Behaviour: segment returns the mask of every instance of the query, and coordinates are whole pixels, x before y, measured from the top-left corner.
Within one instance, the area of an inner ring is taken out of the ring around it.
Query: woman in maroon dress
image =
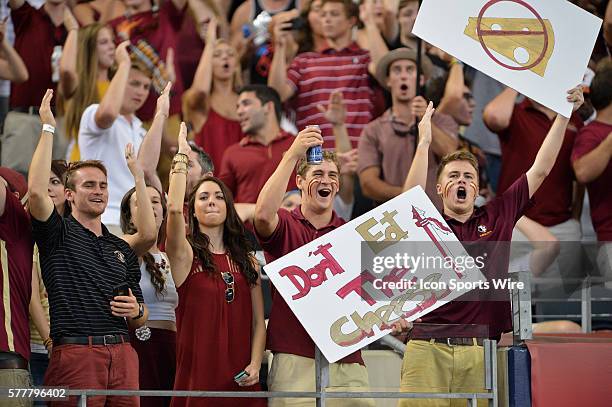
[[[265,346],[265,330],[262,294],[258,268],[251,245],[246,237],[244,226],[236,213],[230,193],[221,181],[213,177],[204,177],[189,194],[188,211],[188,232],[186,236],[183,199],[185,191],[189,146],[186,140],[186,126],[182,123],[179,138],[179,151],[174,159],[169,188],[166,251],[170,261],[173,278],[179,295],[179,305],[176,311],[177,323],[177,363],[174,390],[239,391],[259,391],[259,372]],[[265,399],[177,398],[172,399],[172,406],[190,406],[266,406]],[[233,377],[243,370],[247,375],[237,383]]]

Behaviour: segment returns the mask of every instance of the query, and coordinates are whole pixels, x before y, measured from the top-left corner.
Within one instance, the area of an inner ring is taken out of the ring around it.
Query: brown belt
[[[0,369],[21,369],[28,370],[28,361],[23,357],[19,354],[15,352],[0,352]]]
[[[423,340],[437,343],[446,344],[450,346],[474,346],[475,344],[479,346],[483,346],[483,338],[463,338],[457,337],[459,338],[441,338],[421,339]]]

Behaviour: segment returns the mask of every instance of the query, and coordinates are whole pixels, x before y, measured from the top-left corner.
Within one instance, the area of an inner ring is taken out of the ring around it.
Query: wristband
[[[53,134],[55,133],[55,127],[49,124],[43,124],[42,127],[42,131],[47,132]]]

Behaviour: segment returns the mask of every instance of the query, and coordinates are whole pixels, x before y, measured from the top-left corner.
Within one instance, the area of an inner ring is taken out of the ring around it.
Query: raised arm
[[[368,51],[370,52],[371,61],[368,67],[370,74],[374,76],[376,75],[376,68],[379,62],[389,51],[381,33],[373,18],[374,13],[373,10],[373,6],[371,1],[367,1],[360,6],[360,18],[364,24],[365,28],[364,29],[366,34]]]
[[[433,122],[431,124],[432,138],[431,149],[434,154],[439,157],[442,157],[457,150],[459,146],[458,137],[450,134],[444,131]],[[416,96],[411,103],[411,110],[416,119],[419,120],[422,118],[426,111],[428,103],[422,96]],[[435,122],[435,117],[431,120]]]
[[[79,26],[77,20],[71,12],[69,7],[64,7],[64,26],[69,33],[64,44],[59,64],[60,76],[60,88],[64,98],[69,99],[74,93],[78,85],[77,63],[78,43],[78,32]]]
[[[275,48],[268,76],[268,85],[278,92],[283,102],[291,98],[295,92],[293,87],[288,83],[287,72],[287,52],[289,37],[292,33],[285,28],[291,27],[291,23],[287,21],[283,22],[279,22],[274,25],[274,40]]]
[[[185,219],[183,212],[184,199],[186,186],[188,155],[191,149],[186,139],[187,131],[185,124],[181,123],[180,131],[178,139],[179,145],[179,150],[173,161],[168,194],[168,207],[166,251],[172,266],[172,273],[173,279],[177,288],[185,281],[190,270],[193,259],[193,251],[186,237]]]
[[[607,167],[612,157],[612,131],[597,147],[582,156],[573,162],[573,166],[577,181],[585,184],[593,181],[603,173]]]
[[[323,144],[323,139],[319,131],[309,128],[307,128],[298,133],[290,148],[284,155],[276,170],[268,180],[262,189],[258,197],[256,204],[254,224],[258,234],[263,237],[269,237],[275,230],[279,220],[277,213],[281,206],[289,180],[298,160],[305,155],[308,148],[314,146]]]
[[[465,82],[463,69],[463,65],[457,61],[455,57],[450,57],[450,67],[443,96],[437,109],[440,112],[445,113],[450,105],[454,105],[462,101]]]
[[[531,198],[541,185],[552,169],[555,163],[563,142],[569,119],[558,114],[553,124],[539,150],[532,166],[526,173],[529,187],[529,195]],[[573,104],[573,111],[576,111],[582,104],[584,99],[581,86],[579,86],[567,92],[569,93],[567,100]]]
[[[145,180],[151,185],[155,187],[160,191],[163,190],[161,182],[157,174],[157,167],[159,160],[161,147],[162,137],[167,119],[169,114],[169,99],[172,86],[172,82],[168,82],[166,86],[157,100],[156,112],[152,123],[140,146],[138,154],[138,162],[144,173]]]
[[[116,49],[115,54],[115,58],[118,68],[95,114],[95,122],[98,127],[102,129],[110,128],[120,113],[120,110],[128,81],[129,73],[131,66],[131,60],[127,48],[131,43],[128,41],[123,41]]]
[[[493,132],[499,132],[504,130],[509,126],[518,92],[511,88],[507,88],[499,94],[490,102],[485,107],[483,113],[483,121],[488,128]]]
[[[209,107],[208,101],[212,88],[213,69],[212,64],[214,45],[217,39],[217,20],[213,18],[209,23],[207,28],[205,40],[205,46],[201,55],[194,77],[191,87],[185,93],[184,98],[190,110],[203,110],[207,116]]]
[[[330,94],[329,102],[326,109],[323,105],[317,105],[317,109],[324,114],[326,120],[332,124],[332,128],[335,140],[335,150],[338,154],[338,157],[341,162],[340,187],[338,194],[344,203],[352,203],[354,194],[354,180],[357,161],[357,149],[353,150],[345,123],[346,115],[346,109],[344,104],[342,92],[337,90]]]
[[[0,50],[2,55],[2,59],[0,59],[0,78],[11,81],[11,82],[20,83],[27,81],[29,77],[28,70],[20,56],[8,41],[5,34],[6,32],[6,22],[0,22]]]
[[[31,161],[28,178],[29,202],[29,210],[34,219],[41,221],[46,221],[52,215],[54,208],[54,204],[48,194],[48,183],[50,172],[52,157],[54,131],[56,123],[53,115],[51,111],[50,102],[53,96],[53,90],[48,89],[43,98],[39,111],[40,116],[43,127],[40,139]]]
[[[431,127],[431,118],[435,110],[432,102],[429,102],[427,109],[418,125],[419,131],[419,140],[411,166],[405,182],[403,190],[404,192],[418,185],[425,189],[426,187],[428,167],[429,147],[431,143],[432,136]]]
[[[125,157],[128,167],[134,178],[136,199],[138,209],[134,221],[136,233],[131,235],[123,235],[122,237],[130,246],[134,251],[138,257],[143,256],[151,247],[155,245],[157,238],[157,231],[154,213],[150,199],[146,189],[145,178],[144,172],[135,156],[133,145],[128,143],[125,149]]]

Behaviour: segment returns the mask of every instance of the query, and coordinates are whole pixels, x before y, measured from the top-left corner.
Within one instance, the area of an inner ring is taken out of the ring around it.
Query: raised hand
[[[358,164],[358,149],[353,149],[349,151],[344,153],[336,153],[337,156],[340,163],[340,175],[350,175],[356,173]]]
[[[583,90],[581,86],[580,85],[566,92],[568,93],[567,100],[568,102],[573,103],[573,107],[572,112],[576,112],[580,107],[583,104],[584,100]]]
[[[306,152],[308,148],[323,144],[323,138],[321,134],[320,130],[313,127],[307,127],[299,132],[295,138],[292,144],[287,153],[291,158],[299,159],[305,156]]]
[[[50,103],[53,96],[53,90],[48,88],[42,100],[41,105],[39,110],[39,114],[42,124],[46,124],[50,125],[54,127],[56,126],[56,122],[53,114],[51,108]]]
[[[170,99],[170,94],[172,86],[172,82],[167,82],[166,86],[158,98],[156,108],[156,113],[159,113],[165,116],[166,119],[169,115]]]
[[[135,179],[144,179],[144,172],[138,161],[132,144],[128,143],[125,148],[125,157],[127,165],[131,173]]]
[[[272,17],[271,25],[274,43],[278,46],[282,46],[286,45],[291,35],[291,27],[292,25],[291,20],[299,16],[299,12],[296,8],[291,10],[279,13]]]
[[[63,23],[65,28],[68,32],[72,30],[78,30],[79,26],[78,22],[72,13],[69,7],[64,7],[63,19]]]
[[[178,153],[184,154],[188,154],[191,150],[191,148],[188,142],[187,141],[187,128],[184,122],[181,122],[180,129],[178,137]]]
[[[343,95],[341,91],[335,89],[330,95],[328,104],[326,109],[322,104],[317,105],[317,109],[324,114],[325,117],[333,126],[342,125],[345,123],[346,115],[346,109],[343,100]]]
[[[118,66],[124,63],[132,64],[131,63],[131,61],[129,53],[127,49],[130,45],[130,42],[126,40],[127,41],[124,41],[118,45],[115,51],[115,60]]]
[[[433,102],[429,102],[426,111],[418,125],[419,135],[419,145],[428,145],[431,143],[432,137],[431,122],[431,118],[435,110],[433,107]]]

